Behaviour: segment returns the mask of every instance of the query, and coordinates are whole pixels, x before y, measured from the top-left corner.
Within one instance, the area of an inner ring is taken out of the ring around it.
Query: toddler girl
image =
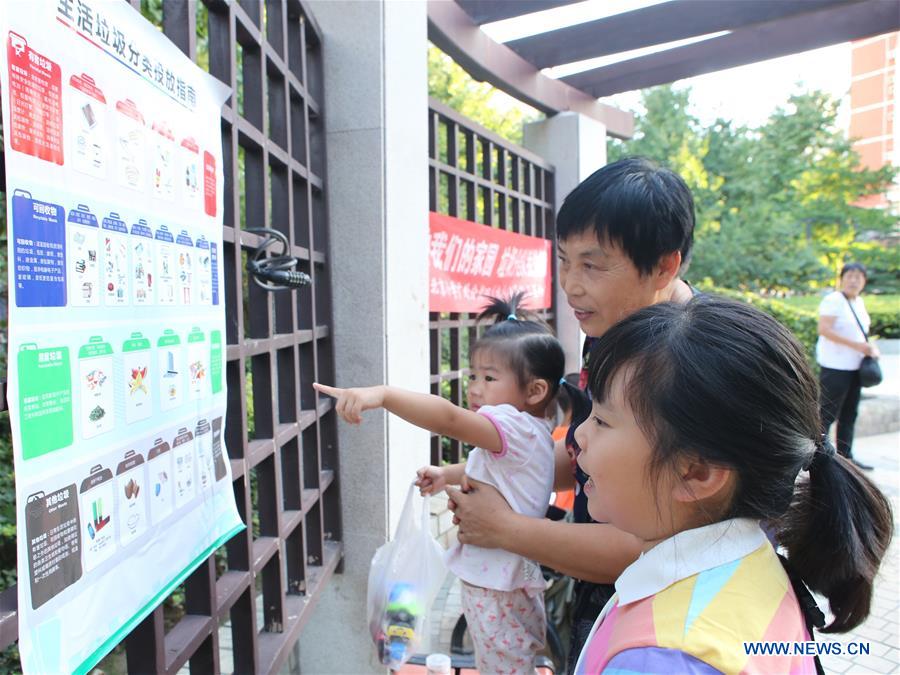
[[[520,310],[521,293],[507,301],[495,299],[478,317],[496,321],[471,348],[467,411],[440,397],[383,386],[343,390],[316,384],[317,391],[336,397],[336,412],[348,422],[360,423],[360,412],[380,406],[418,426],[474,446],[465,464],[420,468],[417,483],[426,495],[462,481],[463,474],[496,487],[517,512],[534,517],[543,517],[548,507],[554,477],[552,422],[546,417],[564,372],[564,350],[546,325]],[[479,670],[484,673],[534,673],[533,655],[543,647],[546,627],[543,594],[545,583],[538,564],[512,553],[457,543],[447,551],[448,567],[461,578],[463,604]]]
[[[825,623],[805,585],[828,598],[833,618],[823,632],[846,632],[862,622],[870,610],[873,580],[893,534],[888,500],[820,434],[816,383],[799,342],[774,319],[744,304],[702,295],[684,305],[660,304],[637,311],[599,338],[590,357],[589,387],[593,401],[591,415],[575,432],[581,450],[577,462],[590,478],[585,487],[591,517],[631,533],[644,542],[644,553],[616,580],[616,592],[601,613],[580,656],[575,673],[812,673],[822,666],[799,650],[777,655],[754,652],[754,644],[766,641],[795,643],[812,640],[812,626]],[[787,559],[780,558],[759,523],[764,522],[784,549]]]

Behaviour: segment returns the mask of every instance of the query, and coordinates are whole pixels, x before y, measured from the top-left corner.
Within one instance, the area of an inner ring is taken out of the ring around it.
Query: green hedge
[[[871,334],[883,339],[895,339],[900,338],[900,294],[874,294],[866,292],[863,297],[867,311],[872,319],[871,328]],[[822,299],[822,295],[798,295],[783,299],[784,303],[796,309],[805,310],[817,315],[818,307]]]
[[[885,308],[871,309],[867,309],[871,319],[871,334],[884,339],[895,339],[900,338],[900,307],[894,306]]]

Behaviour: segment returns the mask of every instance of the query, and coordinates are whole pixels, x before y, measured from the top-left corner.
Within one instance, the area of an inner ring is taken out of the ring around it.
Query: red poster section
[[[429,310],[437,312],[478,312],[486,305],[486,296],[505,298],[516,292],[526,292],[525,306],[534,309],[552,307],[551,242],[545,239],[513,233],[431,212],[430,216],[429,285]]]
[[[61,165],[64,161],[62,136],[63,128],[61,97],[61,70],[58,64],[30,48],[23,36],[10,31],[8,35],[7,51],[10,94],[9,98],[10,112],[10,142],[14,150]]]

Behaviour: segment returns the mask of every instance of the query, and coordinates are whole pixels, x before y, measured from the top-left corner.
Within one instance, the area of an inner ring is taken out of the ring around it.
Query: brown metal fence
[[[191,673],[233,671],[237,673],[274,672],[283,666],[327,580],[342,558],[336,427],[329,400],[316,403],[312,381],[334,381],[329,272],[325,212],[321,34],[302,0],[155,0],[130,0],[187,55],[235,91],[222,114],[225,186],[224,233],[228,400],[226,442],[230,454],[235,498],[247,528],[208,558],[167,601],[154,610],[124,641],[128,672],[174,673],[189,663]],[[243,230],[262,226],[275,227],[287,236],[303,271],[312,277],[312,288],[270,294],[249,283],[244,271],[247,256],[263,239]],[[14,587],[0,595],[0,649],[17,639]]]
[[[517,233],[555,240],[553,168],[537,155],[502,138],[432,98],[429,103],[429,176],[430,210]],[[429,314],[431,393],[443,395],[458,405],[464,405],[464,381],[469,372],[468,345],[476,339],[477,329],[474,313],[433,313]],[[440,464],[442,460],[456,463],[463,459],[462,442],[434,435],[431,444],[431,463]],[[555,307],[538,313],[553,326]]]

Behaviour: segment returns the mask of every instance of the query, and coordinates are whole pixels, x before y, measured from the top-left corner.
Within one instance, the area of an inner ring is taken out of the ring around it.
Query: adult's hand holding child
[[[461,543],[476,545],[485,548],[507,548],[508,544],[504,540],[505,533],[512,530],[508,525],[509,519],[516,516],[506,500],[497,489],[490,485],[467,477],[460,489],[449,487],[445,488],[449,498],[448,506],[454,513],[454,523],[459,525],[458,538]]]

